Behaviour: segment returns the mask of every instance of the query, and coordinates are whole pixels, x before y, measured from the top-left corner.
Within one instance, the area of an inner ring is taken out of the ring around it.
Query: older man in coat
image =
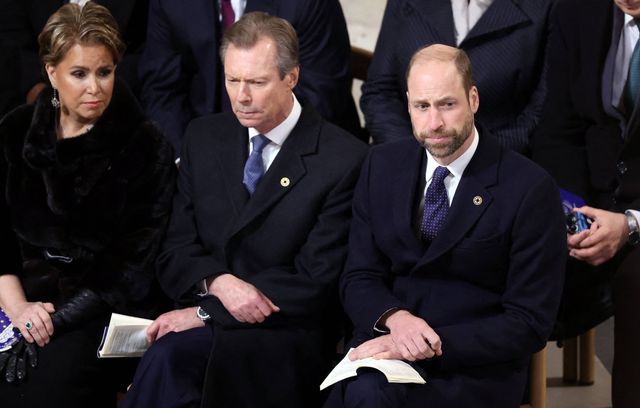
[[[198,407],[204,379],[203,406],[238,407],[314,407],[322,402],[318,386],[336,350],[340,321],[337,282],[344,266],[352,194],[366,146],[339,128],[323,120],[310,105],[302,108],[292,92],[298,81],[297,36],[292,26],[280,18],[257,12],[247,13],[226,32],[222,46],[225,68],[226,87],[233,103],[233,112],[206,116],[192,122],[187,131],[171,223],[158,264],[160,281],[165,291],[185,307],[163,315],[148,329],[148,338],[157,342],[146,352],[124,406],[139,407]]]
[[[147,113],[165,132],[167,138],[179,154],[186,127],[191,119],[204,115],[224,111],[227,100],[223,83],[224,72],[219,55],[219,49],[224,27],[246,13],[254,11],[262,11],[285,19],[293,25],[299,37],[300,79],[294,92],[301,102],[310,104],[327,120],[355,134],[361,128],[351,92],[350,53],[350,44],[344,16],[338,0],[248,0],[244,1],[214,0],[191,0],[187,3],[170,0],[150,0],[148,42],[141,60],[140,73],[143,83],[142,101]]]

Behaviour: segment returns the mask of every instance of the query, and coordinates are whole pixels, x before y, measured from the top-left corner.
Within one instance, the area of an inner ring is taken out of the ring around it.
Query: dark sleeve
[[[519,205],[512,231],[505,291],[502,295],[502,312],[492,316],[435,328],[442,340],[444,354],[436,360],[443,370],[454,371],[461,367],[473,367],[518,360],[543,348],[552,330],[561,296],[564,279],[565,261],[567,253],[563,211],[561,207],[558,189],[549,177],[544,177],[532,185]]]
[[[384,13],[382,24],[369,70],[367,79],[362,87],[361,107],[365,118],[366,126],[376,144],[396,140],[406,139],[413,136],[404,89],[406,63],[399,60],[398,50],[406,45],[397,43],[398,33],[402,26],[403,22],[400,16],[400,5],[398,0],[389,0]]]
[[[140,58],[144,49],[147,33],[147,23],[149,8],[149,0],[129,0],[135,4],[123,6],[115,6],[110,9],[118,21],[123,39],[126,45],[126,49],[122,59],[118,64],[117,71],[118,76],[124,79],[137,98],[140,94],[140,80],[138,71],[139,67]],[[127,14],[119,13],[120,7],[130,12]]]
[[[538,65],[538,76],[534,78],[535,82],[531,89],[528,102],[516,116],[501,127],[492,128],[491,131],[496,138],[502,141],[504,146],[520,153],[530,154],[532,140],[534,132],[540,121],[543,107],[547,94],[547,82],[549,58],[549,40],[551,29],[550,18],[548,15],[544,20],[544,34],[539,38],[541,43],[530,45],[543,51],[531,51],[539,55],[539,61],[533,62]],[[495,75],[499,75],[498,71]]]
[[[178,45],[164,7],[163,0],[150,0],[146,44],[139,63],[139,74],[142,82],[141,101],[149,118],[158,125],[175,150],[177,155],[180,151],[182,137],[186,126],[193,116],[189,103],[189,73],[185,71],[189,65],[185,60],[186,56]]]
[[[6,196],[7,166],[4,157],[4,149],[1,149],[2,155],[0,159],[0,189],[1,193],[0,198],[0,259],[2,259],[2,266],[0,269],[0,275],[9,274],[20,275],[22,268],[21,251],[19,246],[18,239],[12,227],[10,219],[10,210],[6,200]]]
[[[199,236],[199,226],[196,219],[194,206],[196,198],[192,186],[193,174],[193,166],[191,149],[197,149],[197,143],[192,143],[191,133],[187,130],[187,136],[182,150],[176,190],[173,199],[173,207],[167,234],[157,261],[158,278],[163,289],[171,298],[178,302],[191,305],[196,299],[197,286],[206,278],[218,276],[229,271],[220,252],[212,253],[205,247]]]
[[[542,113],[540,124],[533,135],[532,142],[532,158],[550,172],[561,187],[571,191],[587,199],[589,192],[588,170],[585,136],[589,124],[577,114],[571,94],[576,76],[572,63],[577,57],[573,49],[577,44],[571,45],[565,33],[565,28],[558,8],[553,14],[553,25],[549,47],[547,83],[548,92]]]
[[[21,126],[16,122],[15,118],[19,116],[19,111],[30,110],[28,107],[22,107],[0,119],[0,227],[0,258],[2,262],[0,269],[0,275],[5,274],[11,274],[20,276],[22,272],[22,260],[21,251],[18,238],[13,228],[11,221],[11,209],[7,201],[8,161],[7,163],[8,150],[8,140]],[[13,137],[20,137],[14,134]]]
[[[303,100],[311,104],[327,120],[339,126],[353,134],[358,134],[360,127],[359,120],[351,92],[352,78],[350,70],[350,43],[345,19],[342,9],[338,0],[325,0],[321,1],[296,1],[299,18],[293,21],[299,37],[300,55],[300,80],[294,92]]]
[[[344,308],[354,325],[357,331],[374,336],[374,325],[384,313],[393,308],[409,309],[409,307],[392,293],[391,286],[393,276],[391,272],[391,261],[378,249],[371,226],[369,215],[369,208],[376,203],[370,199],[369,186],[371,182],[376,183],[371,177],[371,163],[374,159],[375,151],[371,151],[365,162],[355,190],[353,201],[353,215],[349,238],[349,253],[344,273],[340,280],[340,295]]]
[[[16,39],[20,34],[20,3],[12,0],[0,0],[0,30],[0,118],[6,113],[14,107],[24,102],[24,96],[21,92],[20,85],[20,53],[19,45]]]
[[[34,26],[35,22],[29,15],[32,11],[32,1],[28,1],[15,2],[7,11],[5,15],[11,24],[4,27],[14,27],[12,38],[6,38],[9,42],[18,46],[19,50],[18,62],[20,66],[20,79],[19,83],[20,95],[20,100],[23,104],[27,94],[33,86],[37,83],[45,81],[43,70],[38,54],[39,48],[37,38],[42,28]],[[43,5],[42,8],[50,8],[50,5]]]
[[[123,310],[130,313],[130,309],[140,307],[145,308],[145,302],[152,301],[153,290],[157,285],[153,266],[160,246],[161,240],[164,236],[171,209],[171,200],[175,183],[176,168],[173,162],[173,151],[163,140],[156,129],[148,125],[146,137],[141,137],[139,143],[129,151],[129,160],[139,159],[142,169],[133,179],[129,174],[127,199],[123,213],[118,221],[117,232],[109,247],[98,255],[94,261],[97,270],[95,275],[103,277],[95,282],[95,286],[88,288],[95,290],[103,300],[117,310]]]

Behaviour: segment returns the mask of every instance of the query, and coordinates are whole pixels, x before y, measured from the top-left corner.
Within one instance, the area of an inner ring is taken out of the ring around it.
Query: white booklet
[[[376,369],[382,372],[390,383],[412,383],[423,384],[426,382],[422,377],[415,369],[405,362],[400,360],[388,360],[368,358],[352,361],[348,357],[349,353],[354,349],[350,349],[345,357],[336,366],[325,379],[320,386],[320,390],[340,381],[357,375],[357,370],[362,367],[367,367]]]
[[[146,339],[146,330],[153,320],[146,319],[114,313],[112,313],[109,325],[104,331],[102,340],[97,353],[99,358],[130,357],[140,357],[147,350],[150,345]]]

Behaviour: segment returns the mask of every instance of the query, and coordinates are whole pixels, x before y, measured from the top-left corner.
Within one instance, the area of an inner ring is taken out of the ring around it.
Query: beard
[[[454,154],[462,146],[472,133],[474,124],[473,117],[470,113],[460,129],[454,128],[446,130],[434,131],[425,131],[420,132],[415,136],[418,140],[434,158],[445,158]],[[430,139],[435,137],[443,137],[447,139],[446,141],[439,143],[434,143],[430,142]]]

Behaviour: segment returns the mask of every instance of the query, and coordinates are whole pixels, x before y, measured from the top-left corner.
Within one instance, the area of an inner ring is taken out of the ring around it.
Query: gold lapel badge
[[[282,179],[281,177],[280,183],[282,187],[288,187],[290,184],[290,179],[287,177],[283,177]]]
[[[473,204],[477,206],[481,205],[483,201],[481,196],[475,196],[473,199]]]

